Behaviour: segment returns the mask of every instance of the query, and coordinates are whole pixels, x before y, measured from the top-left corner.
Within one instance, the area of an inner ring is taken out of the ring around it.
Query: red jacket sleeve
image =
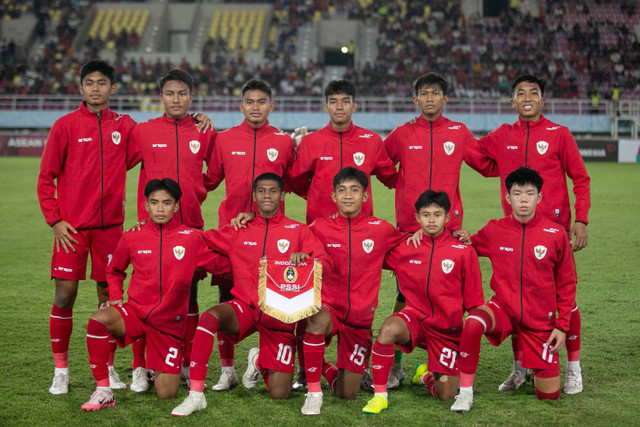
[[[555,267],[555,271],[557,311],[556,328],[564,332],[568,331],[571,312],[576,306],[575,300],[576,290],[576,269],[573,256],[569,242],[565,235],[559,237],[560,244],[558,256],[558,261]]]
[[[484,297],[481,272],[477,255],[474,250],[469,250],[464,267],[463,290],[462,288],[464,309],[468,312],[472,309],[484,303]]]
[[[123,285],[124,281],[127,277],[126,270],[130,263],[130,252],[126,242],[125,235],[120,240],[107,267],[106,272],[108,287],[109,300],[122,300],[124,292]]]
[[[140,125],[136,125],[131,131],[129,135],[127,146],[126,154],[127,170],[129,170],[142,161],[141,142],[142,144],[143,136],[139,133],[141,133],[141,129]]]
[[[401,162],[400,153],[401,155],[401,150],[399,138],[400,138],[400,132],[399,128],[396,128],[385,138],[384,142],[384,146],[387,152],[389,157],[394,165]]]
[[[224,170],[224,166],[222,162],[223,157],[219,141],[218,142],[217,137],[213,147],[212,152],[210,160],[207,165],[207,176],[205,180],[205,187],[207,191],[211,191],[215,190],[224,179],[225,175]]]
[[[231,273],[231,264],[229,258],[211,250],[204,241],[204,238],[199,239],[200,244],[198,248],[198,260],[197,267],[214,275],[225,275]]]
[[[311,179],[313,175],[314,165],[314,160],[308,137],[303,137],[303,138],[297,149],[296,157],[289,172],[289,185],[292,191],[301,197],[305,198],[309,188]]]
[[[472,245],[478,255],[478,256],[482,256],[487,257],[490,255],[489,250],[489,242],[491,241],[490,230],[489,226],[493,220],[492,220],[475,234],[476,235],[471,236]]]
[[[226,225],[218,229],[213,229],[205,231],[202,236],[206,244],[211,250],[225,254],[229,254],[232,242],[234,237],[237,232],[230,225]]]
[[[213,165],[214,160],[215,144],[216,138],[218,134],[217,130],[213,130],[209,136],[209,140],[206,153],[205,151],[204,161],[206,165],[206,171],[203,175],[203,182],[206,190],[211,191],[216,188],[218,184],[215,184],[213,180],[210,176],[210,172],[214,166]]]
[[[561,162],[563,169],[572,181],[573,185],[573,191],[575,195],[575,220],[581,222],[588,223],[588,214],[590,207],[590,178],[588,174],[583,160],[575,140],[568,129],[563,129],[562,142]]]
[[[323,265],[323,271],[327,271],[333,269],[333,260],[326,252],[322,243],[311,230],[308,226],[302,224],[299,237],[301,244],[302,252],[307,254],[312,258],[316,259]]]
[[[53,125],[49,133],[42,158],[38,178],[37,191],[41,209],[44,215],[46,223],[51,226],[63,219],[60,214],[59,205],[56,196],[56,181],[63,170],[68,152],[69,137],[65,128],[57,120]]]
[[[467,135],[465,136],[464,151],[464,162],[485,177],[495,177],[499,176],[499,170],[494,159],[490,158],[486,150],[484,150],[473,136],[470,131],[467,130]]]
[[[378,140],[375,146],[376,162],[372,174],[375,174],[379,181],[383,183],[387,187],[391,189],[395,188],[398,179],[398,175],[394,163],[390,158],[381,140]]]

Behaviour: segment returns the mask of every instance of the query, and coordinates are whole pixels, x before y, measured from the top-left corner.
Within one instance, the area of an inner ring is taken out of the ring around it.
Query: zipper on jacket
[[[344,169],[343,168],[343,144],[342,131],[339,131],[340,147],[340,170]]]
[[[350,289],[351,281],[351,261],[352,257],[351,252],[352,245],[351,238],[351,218],[349,217],[347,218],[348,224],[348,266],[347,289],[347,298],[348,304],[346,313],[344,318],[345,322],[350,313],[351,301]]]
[[[265,228],[265,232],[263,244],[262,258],[265,258],[266,256],[266,247],[267,237],[269,225],[269,218],[265,217],[265,221],[266,225]]]
[[[520,272],[520,316],[519,325],[522,326],[523,320],[523,262],[524,254],[525,232],[525,223],[522,223],[522,238],[521,249]]]
[[[179,119],[175,119],[175,127],[176,149],[176,173],[177,181],[178,185],[180,185],[179,161],[179,146],[178,129],[178,125]],[[179,209],[180,221],[182,225],[183,223],[183,218],[182,209]]]
[[[434,313],[433,304],[430,298],[429,293],[430,279],[432,264],[433,256],[435,247],[435,243],[434,238],[430,235],[431,243],[432,243],[430,255],[429,260],[428,273],[426,285],[426,296],[430,306],[431,310],[431,317],[434,317]]]
[[[101,119],[102,111],[99,116],[97,112],[96,115],[98,122],[99,133],[100,143],[100,171],[101,175],[100,180],[100,215],[101,227],[104,227],[104,164],[103,141],[101,129]]]
[[[252,199],[253,185],[255,178],[255,172],[256,152],[257,132],[257,128],[254,128],[253,147],[252,173],[251,182],[251,190],[249,194],[249,211],[253,213],[252,204]],[[263,252],[263,257],[264,255],[264,250]],[[265,238],[266,240],[266,236],[265,234]]]
[[[433,158],[433,121],[429,120],[430,126],[430,155],[429,174],[428,189],[431,190],[432,188],[432,180]]]
[[[159,241],[158,274],[158,281],[160,300],[159,298],[158,304],[151,309],[146,316],[144,320],[146,321],[150,316],[155,309],[161,304],[162,300],[162,251],[163,229],[163,224],[159,224],[159,230],[160,234]]]
[[[528,159],[528,143],[530,135],[530,122],[528,121],[526,122],[527,128],[527,133],[525,145],[525,153],[524,166],[527,167],[529,166],[527,165]]]

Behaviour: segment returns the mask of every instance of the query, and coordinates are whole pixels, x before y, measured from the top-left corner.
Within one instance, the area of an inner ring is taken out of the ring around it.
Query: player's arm
[[[293,192],[301,197],[306,198],[313,172],[315,163],[311,149],[311,145],[308,137],[303,137],[301,142],[297,149],[296,157],[293,162],[287,174],[289,179],[289,186]]]
[[[229,258],[219,253],[213,251],[207,246],[201,232],[198,241],[198,246],[197,267],[209,273],[216,275],[227,275],[231,274],[231,264]]]
[[[492,226],[495,220],[491,220],[481,229],[475,234],[470,237],[471,244],[475,250],[478,256],[482,256],[487,257],[490,255],[490,245],[492,241],[492,234],[491,232]]]
[[[564,332],[568,331],[571,312],[576,306],[575,298],[576,294],[576,271],[574,259],[568,240],[563,236],[558,236],[558,240],[557,249],[558,253],[554,271],[556,291],[556,297],[557,315],[555,327]]]
[[[230,225],[226,225],[218,229],[212,229],[205,231],[202,235],[206,245],[212,250],[224,254],[229,254],[231,246],[237,232]]]
[[[213,144],[212,152],[210,160],[207,165],[207,173],[205,179],[205,187],[207,191],[212,191],[216,189],[225,178],[223,159],[223,154],[220,146],[219,139],[216,139],[216,143]]]
[[[480,144],[467,128],[464,140],[464,159],[465,163],[485,177],[495,177],[499,176],[499,170],[494,159],[490,157],[487,150],[482,148]]]
[[[322,243],[318,238],[311,230],[308,226],[302,224],[299,237],[300,241],[301,252],[308,255],[308,257],[316,259],[321,263],[324,271],[330,271],[333,267],[333,260],[326,252]]]
[[[384,143],[384,147],[390,159],[394,166],[401,162],[401,155],[402,151],[401,142],[401,132],[400,128],[396,128],[385,138]]]
[[[218,134],[215,129],[206,135],[207,141],[206,145],[206,149],[203,160],[205,166],[205,170],[202,175],[204,186],[207,191],[212,187],[214,187],[214,183],[210,180],[209,171],[211,168],[214,161],[215,140],[216,140]]]
[[[391,189],[395,188],[398,178],[398,174],[395,167],[395,163],[391,159],[388,154],[381,139],[376,134],[376,142],[375,147],[376,153],[376,162],[372,174],[376,175],[379,181],[387,187]]]
[[[127,170],[129,170],[135,166],[142,161],[142,155],[141,144],[143,140],[143,136],[141,135],[142,129],[140,127],[144,125],[137,124],[132,130],[129,135],[127,145],[126,154]]]
[[[577,144],[568,129],[563,129],[567,132],[562,136],[564,140],[562,145],[561,160],[563,169],[572,181],[575,198],[575,221],[570,231],[570,235],[573,251],[578,251],[584,248],[588,242],[588,234],[587,230],[588,218],[588,214],[590,207],[590,178],[588,174],[583,160],[580,154]]]
[[[124,282],[127,276],[126,270],[130,264],[131,260],[129,248],[127,244],[125,235],[122,236],[107,266],[106,273],[110,305],[122,304],[124,292]]]

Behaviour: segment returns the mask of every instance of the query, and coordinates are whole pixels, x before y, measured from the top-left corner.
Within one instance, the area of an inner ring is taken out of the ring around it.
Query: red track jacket
[[[41,161],[37,189],[40,205],[47,224],[51,226],[63,219],[77,229],[96,228],[122,224],[124,220],[124,212],[126,169],[125,156],[128,136],[135,123],[128,115],[120,115],[107,109],[103,110],[99,119],[96,113],[90,112],[82,102],[77,110],[56,120],[50,131]]]
[[[429,189],[436,191],[444,191],[448,194],[451,204],[451,218],[445,227],[452,231],[462,228],[463,210],[459,187],[461,165],[463,161],[485,176],[498,173],[495,166],[480,150],[474,137],[464,124],[452,121],[442,116],[431,122],[420,116],[414,124],[408,123],[397,127],[385,138],[385,147],[394,164],[399,163],[399,177],[396,186],[395,202],[396,224],[401,231],[414,232],[421,228],[414,218],[415,210],[414,205],[420,194]]]
[[[138,186],[138,220],[140,221],[149,217],[145,207],[144,187],[149,180],[154,179],[170,178],[176,180],[180,186],[183,194],[180,201],[181,207],[177,214],[182,224],[195,228],[203,228],[204,222],[201,211],[201,205],[208,195],[205,186],[206,175],[203,174],[203,162],[210,168],[214,143],[217,134],[215,130],[204,133],[198,132],[196,128],[197,123],[190,115],[178,120],[164,116],[137,125],[131,133],[127,150],[127,161],[129,169],[142,161]]]
[[[216,140],[209,175],[211,179],[207,189],[214,190],[224,179],[226,188],[225,196],[220,205],[218,227],[226,225],[241,212],[257,211],[257,207],[252,202],[252,181],[261,174],[267,172],[273,172],[284,178],[286,170],[290,167],[293,161],[294,151],[293,141],[290,136],[267,123],[259,128],[254,128],[244,120],[241,124],[220,133]],[[284,212],[284,203],[281,203],[281,211]]]
[[[544,181],[542,191],[544,196],[537,208],[537,213],[558,223],[568,231],[571,227],[571,212],[566,181],[566,175],[573,180],[573,191],[576,197],[575,208],[576,221],[588,223],[588,213],[590,206],[590,179],[575,141],[568,128],[554,123],[542,116],[537,122],[524,121],[520,119],[512,125],[504,124],[479,141],[481,147],[490,158],[494,159],[498,166],[501,183],[501,196],[503,211],[506,217],[513,211],[503,196],[507,193],[505,182],[506,177],[518,167],[525,166],[535,169],[540,173]]]
[[[402,246],[409,236],[401,232],[386,221],[360,213],[357,217],[349,218],[339,215],[334,218],[318,218],[309,227],[321,241],[334,263],[334,270],[323,272],[322,302],[335,309],[340,319],[348,325],[370,328],[377,308],[382,266],[385,254],[396,245]]]
[[[534,218],[526,223],[519,222],[513,216],[491,221],[471,238],[473,246],[479,255],[488,257],[492,264],[493,273],[489,284],[495,293],[495,298],[499,300],[511,318],[521,326],[534,331],[551,331],[554,327],[566,332],[568,328],[571,311],[575,306],[576,280],[576,270],[572,252],[565,232],[557,223],[537,214]]]
[[[407,305],[425,314],[425,319],[434,331],[459,340],[462,332],[464,312],[484,303],[481,273],[477,256],[473,248],[461,243],[446,230],[435,238],[425,235],[420,246],[416,248],[411,245],[399,245],[388,253],[385,264],[396,272],[400,290],[406,298]]]
[[[139,231],[126,232],[120,240],[107,269],[108,289],[110,300],[123,300],[123,283],[126,277],[126,270],[129,265],[133,265],[133,271],[127,291],[128,301],[135,310],[138,317],[162,332],[183,339],[192,278],[197,267],[201,267],[207,271],[220,274],[230,272],[230,264],[228,258],[210,251],[202,238],[202,232],[180,224],[178,219],[175,215],[169,224],[159,225],[150,221],[143,225]]]
[[[253,307],[258,307],[258,277],[260,261],[263,257],[288,260],[291,254],[295,252],[303,252],[322,263],[323,272],[330,272],[334,264],[324,250],[322,244],[307,226],[285,216],[282,212],[278,212],[274,217],[267,218],[259,215],[252,221],[247,224],[247,228],[236,230],[229,225],[216,229],[209,230],[204,233],[204,238],[207,244],[212,250],[223,253],[229,256],[233,270],[233,279],[234,285],[231,289],[232,296]]]
[[[304,137],[297,150],[297,156],[291,171],[291,181],[295,192],[307,199],[306,221],[308,225],[318,218],[331,216],[339,211],[331,197],[333,189],[333,177],[343,168],[349,166],[357,168],[369,176],[376,175],[380,181],[388,187],[393,188],[397,179],[397,173],[384,148],[381,138],[375,132],[356,126],[352,123],[346,131],[334,131],[329,124],[320,130],[311,133]],[[373,206],[371,190],[371,184],[367,189],[370,195],[368,201],[363,204],[362,210],[365,215],[373,215]]]

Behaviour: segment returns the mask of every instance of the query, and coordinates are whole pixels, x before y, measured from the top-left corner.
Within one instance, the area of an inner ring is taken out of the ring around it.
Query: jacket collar
[[[193,119],[190,114],[188,114],[183,117],[177,120],[178,125],[181,126],[189,125],[193,124]],[[176,119],[169,117],[165,114],[164,114],[159,118],[164,122],[173,125],[176,123]]]
[[[443,126],[447,119],[445,118],[443,114],[439,114],[441,115],[436,119],[432,121],[425,119],[421,114],[418,118],[416,123],[420,126],[428,128],[430,127],[430,122],[433,127],[436,127]]]
[[[547,125],[548,124],[548,120],[541,114],[540,119],[536,121],[527,121],[523,120],[519,117],[517,121],[514,126],[519,129],[527,130],[527,123],[529,123],[529,129],[531,130],[541,128]]]
[[[255,128],[249,124],[244,118],[239,126],[243,131],[253,134],[254,130],[255,129],[259,135],[260,134],[266,132],[270,125],[268,119],[265,123],[265,124],[257,128]]]
[[[176,212],[170,222],[162,225],[157,224],[152,221],[148,219],[144,226],[155,234],[159,234],[161,229],[165,232],[173,231],[177,229],[181,226],[179,219],[179,214],[180,213]]]
[[[93,112],[87,108],[87,107],[84,100],[80,102],[79,110],[82,114],[93,117],[97,117],[97,113]],[[111,113],[111,111],[108,106],[105,109],[101,110],[101,117],[105,117]]]
[[[283,222],[284,222],[287,217],[283,214],[281,210],[277,210],[279,211],[272,217],[267,218],[261,215],[257,214],[253,222],[257,224],[257,225],[264,226],[268,220],[270,224],[274,225],[275,224],[279,224]]]
[[[542,216],[536,213],[532,219],[526,223],[524,223],[526,227],[532,227],[538,225],[542,219],[541,220]],[[523,223],[515,218],[512,213],[509,217],[507,217],[510,222],[515,225],[519,227],[521,227]]]
[[[352,120],[349,126],[346,130],[340,131],[334,130],[331,126],[330,121],[325,128],[328,131],[336,135],[336,136],[340,133],[342,133],[343,137],[345,136],[349,136],[355,133],[356,129],[356,127],[353,122]]]

